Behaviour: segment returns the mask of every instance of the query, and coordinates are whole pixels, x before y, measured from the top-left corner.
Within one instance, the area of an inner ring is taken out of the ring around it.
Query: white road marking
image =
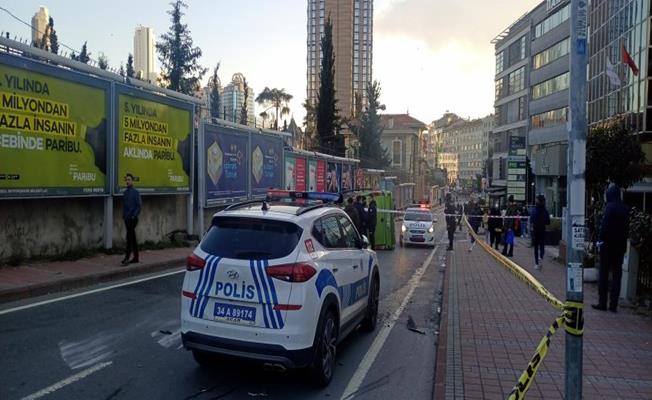
[[[66,300],[91,294],[102,292],[121,287],[132,285],[143,282],[185,272],[185,268],[178,270],[164,273],[136,280],[113,285],[107,287],[90,290],[88,291],[60,297],[43,301],[25,305],[0,311],[0,315],[2,315],[35,307]]]
[[[163,337],[162,338],[158,340],[158,344],[165,348],[169,348],[176,344],[181,342],[181,329],[179,329],[169,334],[163,335]]]
[[[116,336],[101,334],[97,337],[76,342],[61,341],[59,345],[61,356],[65,363],[72,369],[76,369],[88,367],[96,364],[101,361],[104,361],[114,353],[110,348],[111,343],[116,341]]]
[[[345,389],[340,400],[348,400],[353,398],[356,394],[388,337],[396,322],[409,302],[422,277],[428,269],[434,255],[440,246],[438,244],[431,252],[420,268],[416,270],[408,283],[409,290],[400,306],[395,311],[387,322],[383,326],[365,355]]]
[[[64,387],[82,379],[109,366],[114,362],[111,361],[95,364],[94,366],[80,372],[56,383],[37,392],[23,398],[20,400],[35,400],[50,394]]]

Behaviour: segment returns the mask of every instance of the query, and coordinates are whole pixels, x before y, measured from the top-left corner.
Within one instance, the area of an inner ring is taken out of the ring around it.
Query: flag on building
[[[612,86],[620,86],[621,82],[620,78],[616,72],[614,66],[611,62],[609,58],[607,58],[606,73]]]
[[[622,53],[623,63],[627,64],[630,68],[635,76],[638,76],[639,70],[636,64],[632,58],[623,44],[622,47]]]

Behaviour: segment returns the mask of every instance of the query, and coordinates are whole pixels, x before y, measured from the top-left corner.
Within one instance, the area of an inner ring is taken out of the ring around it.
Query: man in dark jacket
[[[365,209],[364,196],[357,196],[356,201],[354,205],[357,211],[359,220],[359,225],[358,230],[361,235],[367,235],[367,213]]]
[[[513,249],[515,233],[515,218],[512,217],[518,216],[518,205],[515,203],[513,195],[511,195],[507,198],[509,203],[507,207],[506,214],[507,218],[504,219],[503,231],[505,235],[505,242],[502,252],[503,255],[509,257],[513,257]]]
[[[360,222],[359,220],[359,216],[352,197],[347,198],[347,204],[344,209],[345,213],[349,216],[357,230],[359,231]]]
[[[367,225],[370,244],[373,250],[375,246],[375,232],[377,221],[377,204],[372,194],[370,197],[369,205],[367,213]]]
[[[619,297],[621,285],[623,257],[626,250],[626,246],[629,228],[629,209],[621,202],[620,193],[620,189],[616,185],[611,185],[608,189],[606,194],[607,202],[602,219],[599,234],[598,246],[600,250],[599,295],[599,303],[591,306],[595,309],[605,311],[607,308],[607,297],[609,282],[609,271],[612,275],[611,290],[609,301],[609,310],[613,312],[617,311]]]
[[[496,250],[499,250],[499,245],[501,241],[502,229],[502,219],[500,218],[501,214],[497,205],[491,208],[489,213],[488,228],[490,236],[490,246],[494,246]]]
[[[447,249],[449,251],[453,251],[453,246],[454,234],[456,229],[457,223],[457,217],[454,215],[457,213],[457,209],[453,202],[450,194],[447,193],[444,213],[446,214],[446,221],[448,237],[449,241],[449,245]]]
[[[545,232],[546,226],[550,224],[550,216],[548,211],[545,206],[545,197],[539,194],[536,198],[536,205],[534,210],[530,216],[529,220],[532,225],[533,244],[535,260],[535,269],[541,270],[541,266],[539,259],[543,262],[545,242]],[[524,221],[524,226],[527,225],[527,221]]]
[[[133,187],[134,177],[131,173],[126,173],[125,180],[127,187],[123,195],[123,217],[126,229],[126,253],[124,258],[122,261],[122,265],[126,265],[130,263],[138,263],[139,259],[138,248],[135,230],[138,223],[138,217],[142,207],[142,202],[138,190]],[[133,251],[133,258],[129,260],[130,256]]]
[[[472,230],[477,235],[481,220],[481,211],[479,205],[473,195],[465,208],[465,212]],[[471,245],[467,251],[471,252],[475,245],[475,240],[474,236],[470,232],[470,237]]]

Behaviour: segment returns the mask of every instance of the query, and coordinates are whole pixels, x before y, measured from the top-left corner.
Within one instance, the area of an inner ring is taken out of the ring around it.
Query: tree
[[[218,75],[218,71],[220,66],[220,62],[219,61],[214,69],[213,74],[210,80],[211,89],[210,96],[210,114],[211,118],[220,118],[220,110],[221,102],[219,90],[220,82]]]
[[[268,118],[269,116],[267,112],[265,111],[264,111],[259,114],[260,118],[261,116],[262,122],[262,127],[264,130],[265,126],[265,122]]]
[[[126,73],[127,77],[132,78],[135,76],[135,72],[133,62],[133,55],[130,53],[129,53],[126,66]]]
[[[79,61],[79,59],[75,52],[73,50],[70,55],[70,59],[77,61]]]
[[[243,78],[243,79],[244,101],[241,109],[240,122],[240,123],[244,125],[248,125],[248,103],[249,89],[248,84],[246,78]]]
[[[58,54],[59,46],[58,41],[58,37],[55,29],[54,28],[54,21],[52,17],[49,18],[50,35],[49,40],[50,38],[50,51],[55,54]]]
[[[274,129],[278,130],[279,126],[278,125],[279,118],[290,113],[290,110],[288,104],[293,97],[292,95],[286,92],[284,88],[281,89],[265,87],[263,91],[257,97],[255,101],[263,106],[275,108],[275,114],[276,118],[274,122]]]
[[[360,120],[360,124],[356,129],[360,147],[359,150],[359,155],[361,162],[361,166],[367,168],[382,169],[390,164],[390,158],[386,149],[381,146],[381,136],[384,128],[381,123],[381,119],[378,110],[385,107],[379,103],[381,90],[379,81],[375,81],[367,85],[367,97],[369,104],[367,109],[361,113]],[[361,110],[361,96],[359,96]]]
[[[332,23],[329,16],[324,28],[324,34],[321,40],[321,48],[322,60],[320,74],[320,85],[316,109],[316,123],[317,133],[319,140],[319,151],[339,156],[344,156],[344,149],[343,138],[337,134],[339,129],[340,118],[338,114],[336,94],[334,83],[335,73],[334,64],[335,58],[332,39]]]
[[[103,70],[104,70],[108,69],[109,63],[108,59],[104,53],[99,53],[98,60],[98,67]]]
[[[77,61],[79,61],[86,64],[90,61],[90,55],[92,54],[87,51],[87,43],[86,41],[82,47],[80,54],[77,57]]]
[[[119,70],[119,75],[123,77],[125,77],[126,74],[125,69],[123,64],[121,62]]]
[[[316,111],[314,106],[307,97],[303,104],[306,113],[304,117],[304,131],[303,144],[302,148],[305,149],[319,150],[316,143]]]
[[[193,42],[187,24],[181,23],[181,18],[184,14],[181,8],[187,8],[187,4],[180,0],[170,3],[172,8],[168,13],[171,17],[172,24],[169,29],[169,31],[161,36],[161,40],[156,44],[162,68],[161,77],[163,82],[167,82],[167,88],[190,95],[194,94],[200,88],[200,82],[207,69],[200,66],[198,62],[203,52],[199,47],[193,47]]]

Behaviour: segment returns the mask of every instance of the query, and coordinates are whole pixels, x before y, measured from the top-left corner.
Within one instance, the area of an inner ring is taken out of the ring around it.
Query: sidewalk
[[[448,252],[447,276],[442,317],[442,337],[438,353],[435,399],[505,399],[530,360],[537,345],[559,312],[531,289],[508,272],[479,246],[468,254],[469,241],[461,241],[455,244],[455,252]],[[620,307],[617,314],[593,310],[589,305],[597,302],[597,285],[584,284],[585,309],[583,375],[583,397],[587,399],[652,399],[652,318],[635,314],[632,310]],[[561,327],[551,339],[550,349],[527,394],[526,399],[560,399],[564,398],[565,331]],[[561,301],[565,300],[565,271],[563,266],[554,261],[548,248],[542,271],[534,271],[533,250],[517,242],[513,260],[530,272]],[[457,240],[468,239],[464,232],[455,234]]]
[[[0,267],[0,303],[4,303],[27,298],[74,289],[95,284],[159,271],[174,267],[185,265],[185,258],[192,252],[191,248],[171,248],[159,250],[144,250],[140,252],[140,263],[123,266],[120,263],[124,255],[99,255],[74,261],[47,262],[28,264],[17,267]]]

